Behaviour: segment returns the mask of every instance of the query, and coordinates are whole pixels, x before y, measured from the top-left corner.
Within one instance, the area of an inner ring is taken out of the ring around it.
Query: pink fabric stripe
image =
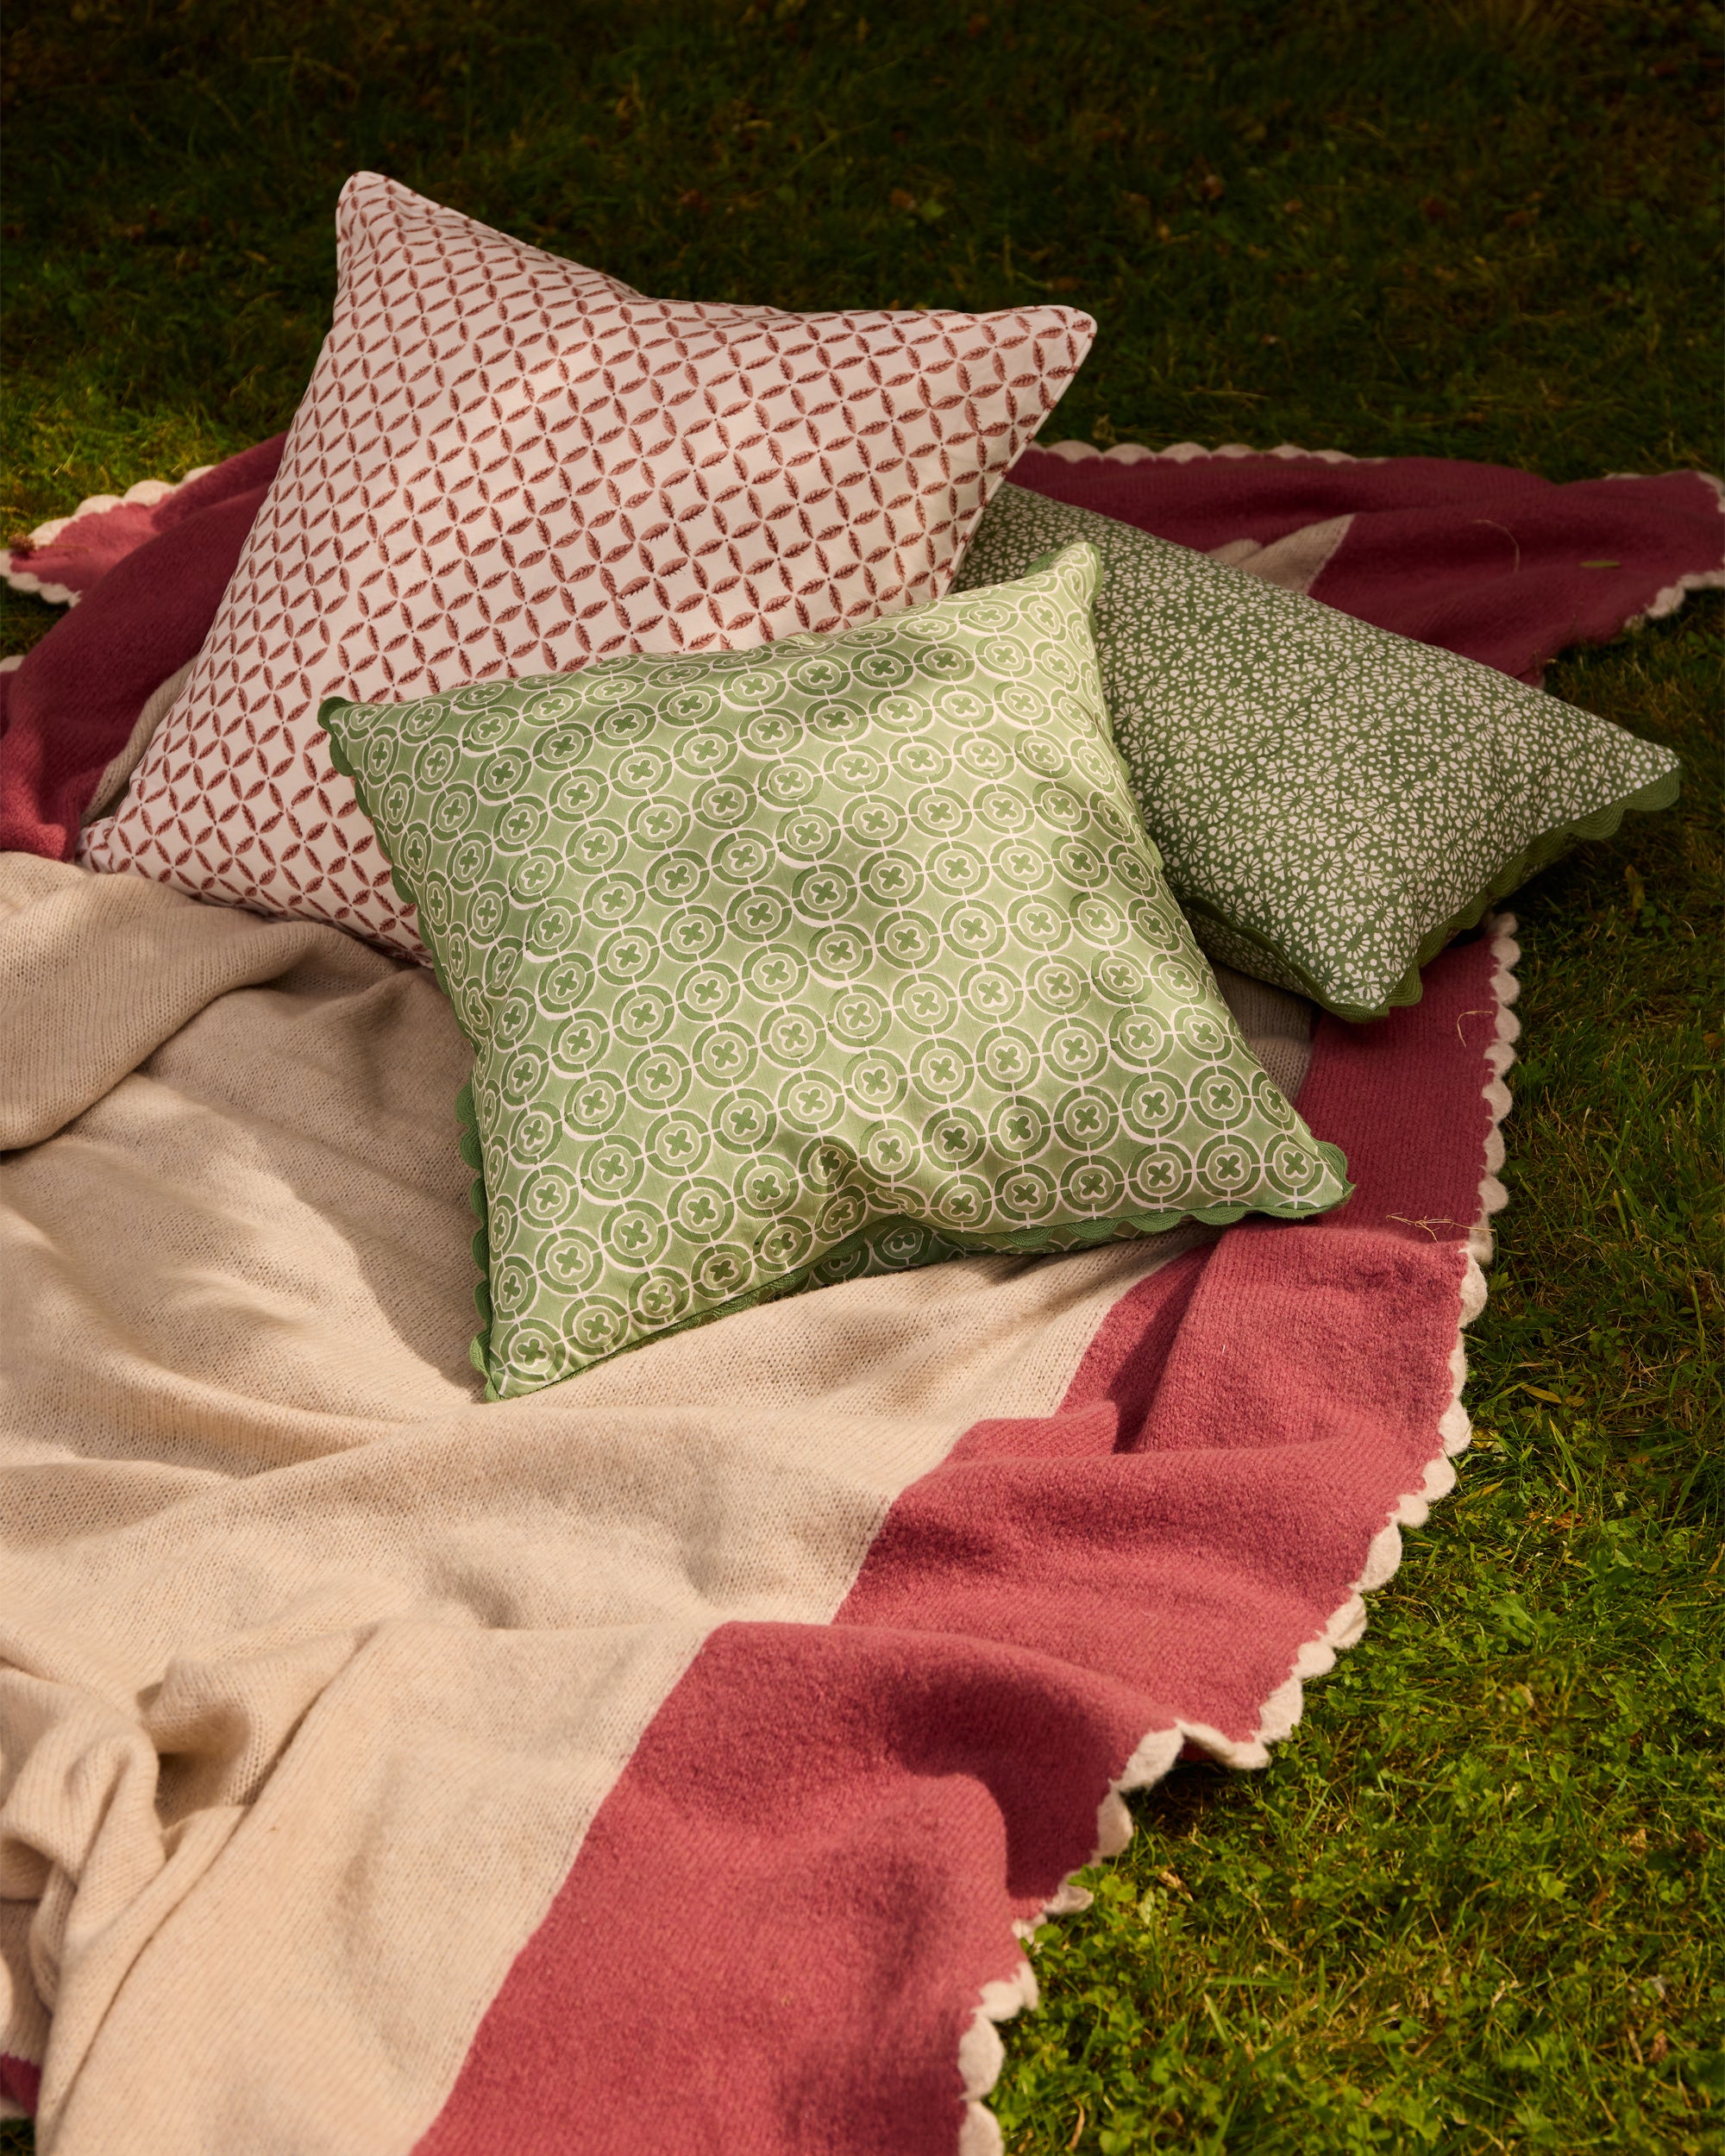
[[[1686,586],[1724,582],[1725,531],[1719,482],[1697,471],[1555,484],[1534,473],[1461,461],[1413,458],[1355,463],[1264,454],[1190,460],[1086,458],[1075,461],[1035,448],[1022,454],[1009,476],[1015,483],[1207,552],[1245,538],[1263,546],[1339,516],[1352,519],[1310,594],[1361,619],[1534,680],[1562,648],[1609,641],[1632,617],[1674,607]]]
[[[219,465],[147,509],[129,506],[122,513],[132,521],[117,537],[109,530],[121,509],[76,520],[53,546],[31,559],[43,576],[72,573],[64,562],[84,551],[91,564],[83,602],[28,654],[16,672],[0,677],[0,847],[70,860],[76,847],[81,819],[105,768],[123,746],[150,695],[198,651],[278,463],[284,437],[276,437]],[[89,544],[88,526],[112,542],[108,550]]]
[[[1057,1414],[980,1425],[895,1505],[832,1626],[730,1626],[713,1635],[660,1712],[600,1813],[553,1908],[505,1979],[421,2156],[687,2151],[951,2156],[963,2109],[955,2058],[982,1982],[1008,1975],[1018,1957],[1010,1921],[1036,1911],[1095,1846],[1098,1803],[1145,1733],[1186,1720],[1250,1739],[1264,1702],[1358,1579],[1370,1542],[1438,1451],[1465,1255],[1489,1126],[1483,1048],[1495,1032],[1490,945],[1457,946],[1429,970],[1424,1001],[1368,1031],[1325,1026],[1301,1106],[1355,1156],[1360,1194],[1320,1228],[1242,1225],[1139,1286],[1109,1313]],[[1454,1219],[1428,1229],[1402,1222],[1442,1211]]]
[[[0,2095],[33,2115],[37,2109],[41,2077],[41,2065],[9,2054],[0,2053]]]

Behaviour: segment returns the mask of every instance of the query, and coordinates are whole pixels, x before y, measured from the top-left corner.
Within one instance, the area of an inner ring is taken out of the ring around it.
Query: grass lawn
[[[95,493],[213,460],[286,423],[328,320],[336,189],[364,165],[655,292],[784,304],[995,305],[1054,293],[1095,312],[1101,335],[1048,436],[1277,443],[1516,463],[1560,479],[1697,464],[1719,469],[1718,9],[1690,0],[1308,0],[1308,5],[1022,0],[530,6],[523,0],[13,1],[5,66],[3,530],[15,533]],[[1521,894],[1524,1035],[1493,1297],[1471,1338],[1475,1450],[1336,1675],[1309,1688],[1306,1720],[1263,1776],[1186,1768],[1134,1806],[1139,1833],[1084,1916],[1044,1928],[1036,1950],[1045,2007],[1013,2027],[996,2106],[1012,2152],[1725,2151],[1725,1645],[1722,1481],[1718,709],[1725,610],[1714,594],[1638,636],[1559,665],[1551,688],[1683,749],[1690,774],[1680,808],[1584,849]],[[9,595],[3,649],[26,649],[53,617]]]

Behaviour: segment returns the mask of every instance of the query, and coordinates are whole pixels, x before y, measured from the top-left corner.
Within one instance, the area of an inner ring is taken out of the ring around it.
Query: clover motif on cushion
[[[1085,541],[1098,548],[1106,571],[1094,614],[1103,688],[1138,809],[1201,945],[1221,962],[1310,997],[1339,1016],[1358,1021],[1419,999],[1421,967],[1488,907],[1582,837],[1609,836],[1628,808],[1650,812],[1676,799],[1678,761],[1671,751],[1456,654],[1400,637],[1115,520],[1007,484],[990,504],[959,573],[958,588],[985,586],[1014,576],[1050,548]]]
[[[1051,1252],[1254,1211],[1296,1220],[1336,1205],[1348,1192],[1340,1154],[1314,1138],[1248,1050],[1163,879],[1108,735],[1088,617],[1098,557],[1080,543],[1017,580],[858,629],[784,638],[763,652],[608,660],[574,675],[478,686],[410,704],[330,701],[323,712],[336,766],[353,776],[476,1053],[465,1115],[486,1279],[475,1359],[496,1395],[525,1394],[630,1344],[766,1296],[981,1249]]]

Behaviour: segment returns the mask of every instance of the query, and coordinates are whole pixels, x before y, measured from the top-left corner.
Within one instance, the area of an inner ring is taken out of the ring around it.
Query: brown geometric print
[[[798,315],[768,308],[657,301],[438,206],[379,174],[360,173],[342,191],[336,316],[272,487],[181,699],[159,731],[119,812],[87,831],[85,859],[265,912],[329,920],[422,958],[423,949],[348,782],[334,771],[316,714],[322,698],[405,699],[488,679],[573,669],[605,655],[748,648],[793,631],[837,629],[940,599],[992,491],[1051,410],[1089,347],[1095,325],[1077,310]]]

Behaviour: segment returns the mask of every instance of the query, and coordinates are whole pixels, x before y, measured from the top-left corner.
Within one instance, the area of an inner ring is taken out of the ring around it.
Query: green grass
[[[536,7],[495,0],[99,5],[14,0],[7,56],[2,528],[13,531],[144,476],[172,477],[286,423],[328,319],[336,189],[364,164],[655,291],[784,303],[1000,304],[1055,293],[1095,312],[1101,335],[1049,435],[1271,442],[1486,459],[1567,477],[1697,463],[1718,468],[1717,9],[1635,0],[1126,6],[1119,2]],[[1713,599],[1607,650],[1567,659],[1549,686],[1684,750],[1691,778],[1681,808],[1580,852],[1521,894],[1524,1038],[1493,1300],[1471,1336],[1477,1447],[1335,1676],[1310,1688],[1306,1720],[1262,1777],[1186,1769],[1134,1806],[1140,1832],[1086,1916],[1046,1929],[1037,1949],[1045,2006],[1013,2028],[997,2107],[1015,2153],[1725,2149],[1725,1936],[1720,1320],[1717,706],[1725,610]],[[53,617],[12,597],[0,617],[5,649],[25,649]]]
[[[1640,2151],[1717,2149],[1725,2117],[1725,1811],[1719,1767],[1725,1712],[1721,1540],[1718,1191],[1703,1147],[1719,1121],[1719,1018],[1699,964],[1718,916],[1717,807],[1700,785],[1684,809],[1582,851],[1521,894],[1523,1060],[1512,1073],[1509,1210],[1486,1312],[1469,1335],[1475,1439],[1456,1495],[1406,1541],[1402,1570],[1373,1601],[1367,1639],[1308,1694],[1307,1717],[1264,1776],[1189,1768],[1133,1805],[1139,1833],[1122,1861],[1095,1874],[1096,1910],[1043,1931],[1037,1959],[1049,2005],[1017,2032],[1000,2108],[1011,2151]],[[1676,744],[1703,768],[1716,761],[1721,608],[1706,621],[1670,626],[1561,667],[1554,688]]]

